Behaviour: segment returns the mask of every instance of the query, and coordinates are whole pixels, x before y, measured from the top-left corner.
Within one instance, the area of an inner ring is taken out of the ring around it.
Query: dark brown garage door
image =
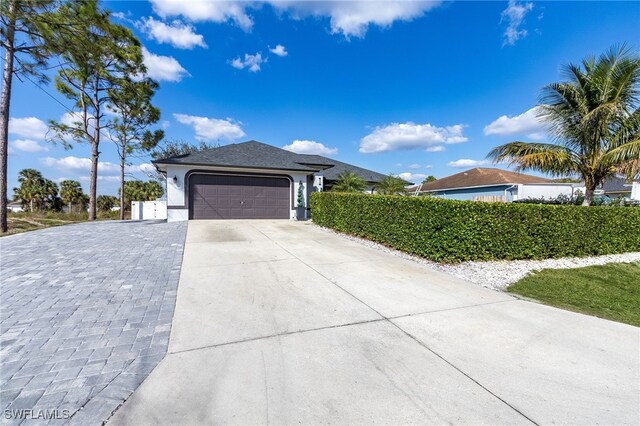
[[[290,219],[290,181],[286,178],[250,176],[212,175],[196,174],[189,177],[189,214],[191,219]]]

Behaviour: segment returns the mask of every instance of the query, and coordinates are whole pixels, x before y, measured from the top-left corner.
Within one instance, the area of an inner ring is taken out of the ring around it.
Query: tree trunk
[[[89,209],[88,220],[96,220],[97,216],[96,214],[97,186],[97,181],[98,163],[99,157],[98,144],[93,142],[92,147],[91,167],[90,176],[89,201]]]
[[[592,204],[595,188],[596,190],[596,185],[588,185],[587,187],[586,185],[585,196],[582,205],[583,206],[589,206]]]
[[[125,215],[124,197],[125,175],[125,153],[126,153],[125,149],[126,147],[124,143],[123,143],[121,155],[121,162],[120,167],[121,165],[120,176],[120,221],[125,219],[124,213]]]
[[[30,202],[30,212],[34,213],[32,212],[34,211],[33,204],[33,199],[31,199]]]
[[[90,181],[89,208],[89,220],[96,220],[97,218],[96,212],[97,208],[96,204],[97,198],[97,178],[99,154],[100,132],[101,131],[100,124],[100,106],[98,98],[99,82],[99,77],[96,73],[94,77],[96,81],[95,82],[93,97],[93,103],[95,108],[94,127],[94,136],[92,142],[92,159]]]
[[[5,51],[2,87],[2,92],[0,102],[0,232],[4,233],[8,231],[7,218],[7,190],[8,168],[8,128],[11,94],[14,60],[15,15],[16,1],[9,2],[8,18],[8,22],[6,30],[6,43],[8,47]]]

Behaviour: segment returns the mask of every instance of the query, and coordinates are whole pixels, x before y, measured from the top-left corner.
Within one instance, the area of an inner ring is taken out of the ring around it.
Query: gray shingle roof
[[[236,144],[232,144],[175,157],[153,161],[154,164],[171,164],[221,166],[244,168],[277,169],[308,172],[317,172],[322,170],[321,174],[328,180],[336,180],[339,174],[349,171],[358,175],[368,182],[379,182],[385,175],[366,169],[318,155],[308,155],[298,154],[256,141],[250,141]]]
[[[321,173],[326,180],[337,180],[339,175],[345,172],[351,172],[357,174],[366,181],[374,183],[378,182],[386,177],[385,175],[373,171],[349,164],[317,155],[307,155],[297,154],[304,162],[308,161],[312,165],[328,165],[332,166]]]
[[[249,141],[243,143],[227,145],[215,148],[198,151],[188,154],[154,161],[153,164],[175,164],[221,166],[245,168],[278,169],[301,171],[314,171],[318,169],[298,163],[295,158],[297,154],[278,148],[255,141]]]
[[[632,188],[632,182],[622,177],[614,176],[607,178],[603,181],[601,186],[605,193],[622,193],[631,192]]]

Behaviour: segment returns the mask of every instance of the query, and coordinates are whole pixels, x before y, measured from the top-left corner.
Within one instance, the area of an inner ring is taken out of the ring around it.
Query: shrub
[[[640,209],[502,203],[492,203],[446,200],[427,197],[407,197],[323,192],[311,194],[312,219],[319,225],[368,239],[413,254],[441,262],[456,262],[472,260],[525,259],[584,256],[640,251]]]

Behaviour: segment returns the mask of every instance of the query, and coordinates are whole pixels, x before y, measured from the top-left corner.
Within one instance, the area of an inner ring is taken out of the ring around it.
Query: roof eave
[[[470,189],[482,188],[500,186],[511,186],[520,185],[516,183],[496,183],[494,184],[478,185],[474,186],[458,187],[453,187],[437,189],[426,189],[422,188],[419,192],[428,192],[447,191],[451,190]]]
[[[267,167],[255,166],[228,165],[222,164],[205,163],[191,162],[177,162],[155,161],[151,162],[157,167],[158,164],[166,165],[181,166],[190,166],[211,167],[224,168],[247,169],[270,170],[292,171],[299,172],[303,172],[314,173],[320,171],[320,170],[308,168],[305,169],[289,168]]]

